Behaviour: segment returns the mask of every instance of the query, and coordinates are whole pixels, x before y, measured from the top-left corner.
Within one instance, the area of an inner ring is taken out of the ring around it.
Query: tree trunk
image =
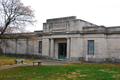
[[[5,25],[5,27],[1,33],[1,35],[3,35],[5,31],[10,23],[11,22],[7,22]]]

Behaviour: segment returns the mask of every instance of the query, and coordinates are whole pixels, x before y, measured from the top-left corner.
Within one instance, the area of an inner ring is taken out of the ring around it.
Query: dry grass
[[[0,57],[0,67],[6,65],[14,65],[15,63],[15,61],[13,60],[18,59],[20,58],[11,57],[1,56]],[[29,62],[37,60],[38,59],[25,59],[25,62]],[[21,61],[17,62],[20,63],[20,62]],[[23,59],[23,58],[22,57],[22,59]]]
[[[14,61],[12,60],[0,60],[0,66],[7,65],[13,65],[14,63]]]

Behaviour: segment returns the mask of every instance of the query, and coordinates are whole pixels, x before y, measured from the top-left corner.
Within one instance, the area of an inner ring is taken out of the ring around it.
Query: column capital
[[[66,39],[70,39],[70,37],[66,37]]]
[[[53,39],[55,38],[51,38],[49,39]]]
[[[50,40],[54,40],[54,38],[50,38]]]

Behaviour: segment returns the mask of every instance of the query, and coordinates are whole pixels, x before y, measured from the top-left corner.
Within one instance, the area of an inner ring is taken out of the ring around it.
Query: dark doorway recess
[[[58,46],[58,59],[66,59],[67,53],[66,49],[67,51],[67,43],[59,43]]]

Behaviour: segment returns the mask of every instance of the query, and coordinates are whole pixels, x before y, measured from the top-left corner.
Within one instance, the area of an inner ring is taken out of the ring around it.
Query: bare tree
[[[23,3],[22,4],[20,0],[0,0],[0,15],[1,13],[0,18],[0,34],[2,35],[7,31],[9,31],[10,34],[11,31],[15,31],[14,29],[20,30],[19,29],[20,27],[24,27],[30,23],[31,24],[32,24],[36,21],[34,19],[34,15],[33,11],[34,12],[31,8],[30,6],[24,6]]]

